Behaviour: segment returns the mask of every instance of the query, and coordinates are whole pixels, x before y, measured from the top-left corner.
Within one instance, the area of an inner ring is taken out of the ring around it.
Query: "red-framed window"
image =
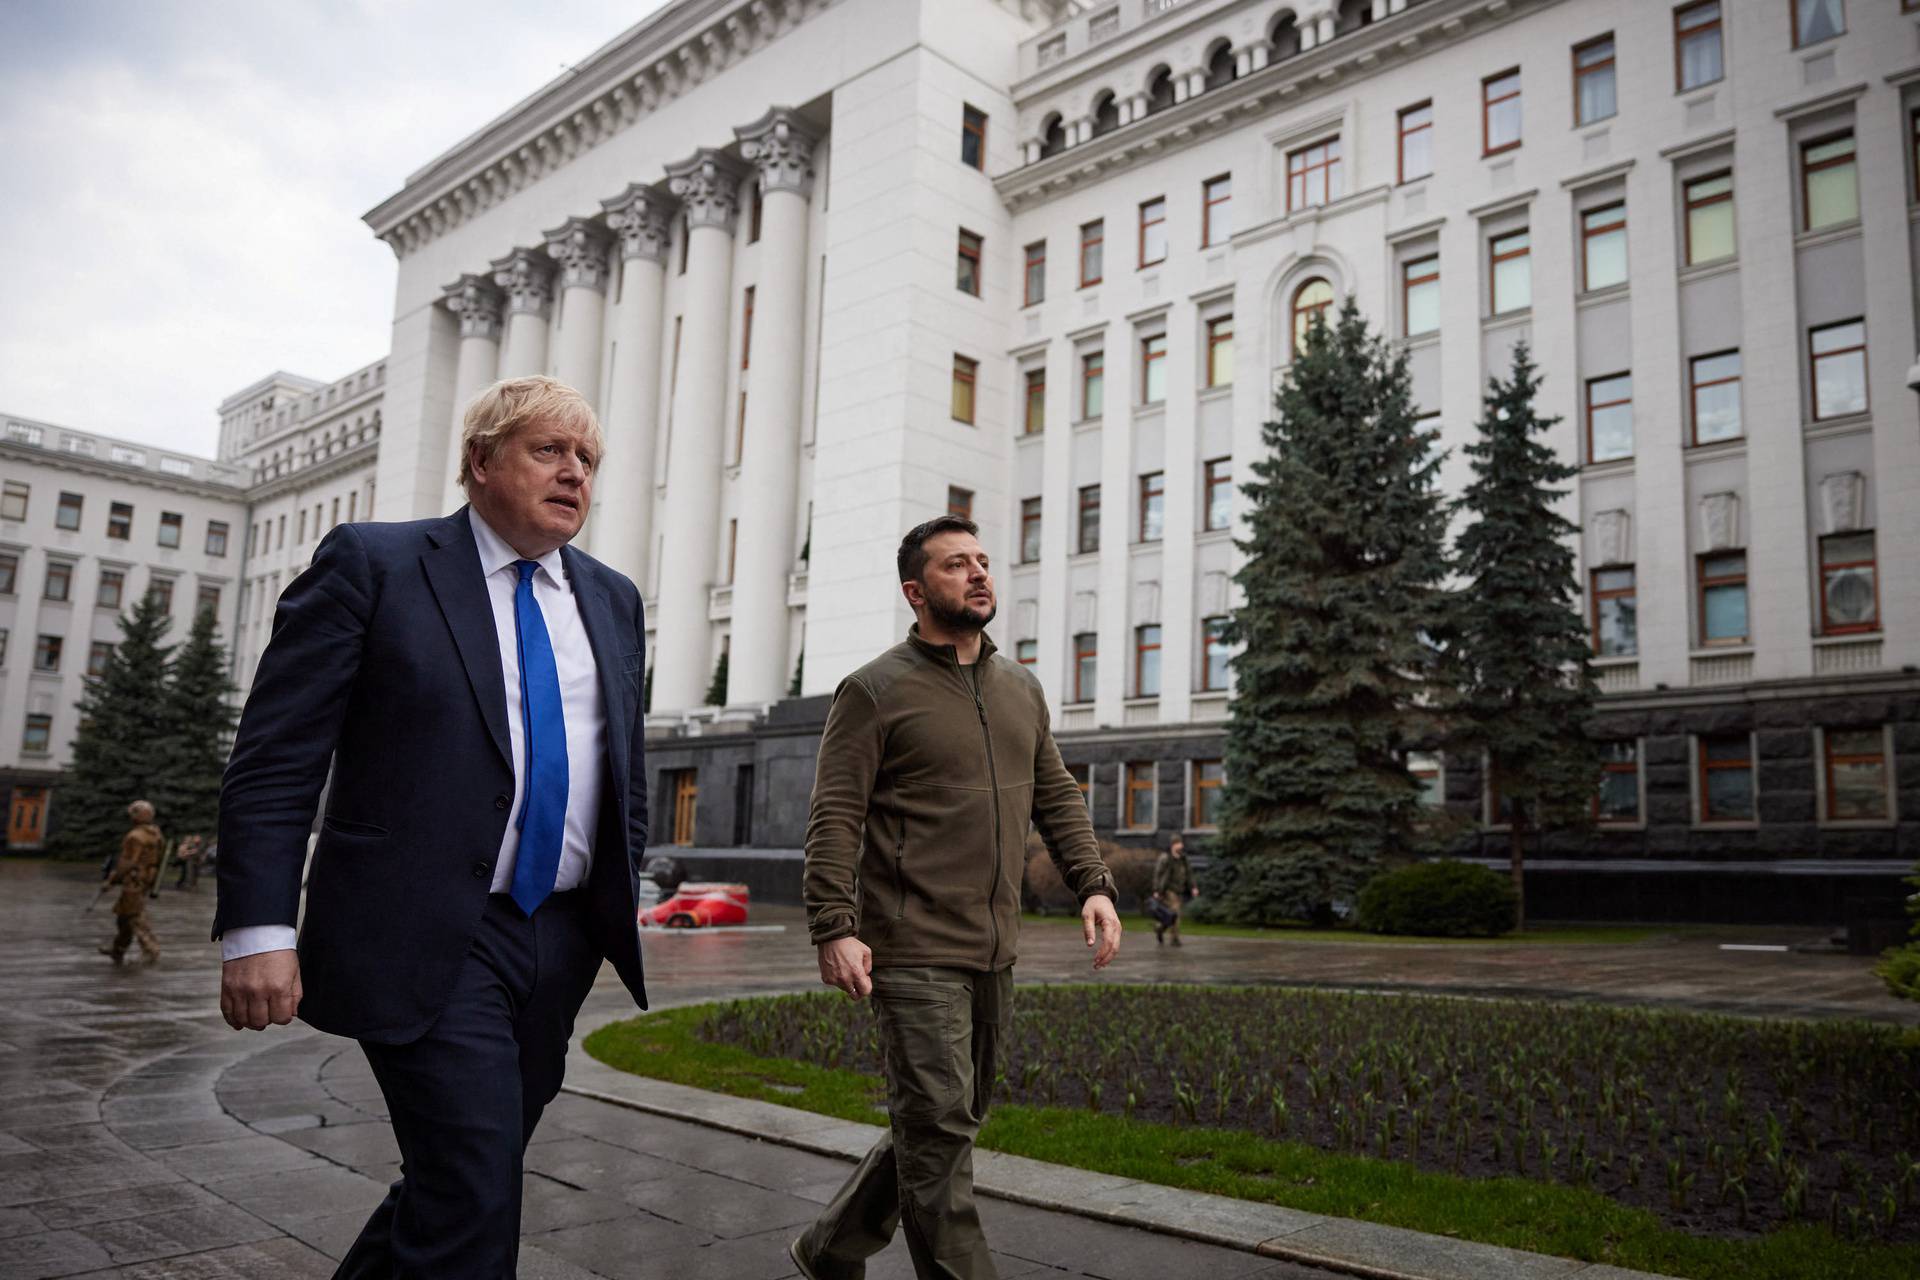
[[[1432,141],[1433,114],[1431,100],[1401,109],[1397,116],[1397,178],[1402,184],[1430,176],[1433,170]]]
[[[1100,544],[1101,487],[1098,483],[1081,487],[1078,492],[1076,543],[1078,553],[1098,552]]]
[[[1402,264],[1402,313],[1403,335],[1410,338],[1437,331],[1440,320],[1440,262],[1438,254],[1431,254]]]
[[[1079,275],[1081,288],[1102,284],[1104,256],[1104,220],[1095,220],[1082,225],[1080,230]]]
[[[1857,319],[1809,329],[1809,364],[1811,376],[1813,417],[1816,421],[1867,412],[1869,405],[1866,362],[1867,358],[1864,320]]]
[[[1037,640],[1031,639],[1024,639],[1016,642],[1015,648],[1016,660],[1020,665],[1033,666],[1037,664]]]
[[[1627,280],[1627,246],[1626,207],[1624,201],[1581,212],[1583,290],[1592,291],[1623,283]]]
[[[1789,0],[1795,48],[1804,48],[1844,34],[1846,30],[1843,0]]]
[[[1820,540],[1820,613],[1822,634],[1831,635],[1874,632],[1879,630],[1875,533],[1870,530],[1825,535]]]
[[[1019,561],[1024,564],[1037,562],[1041,557],[1042,501],[1039,496],[1021,500]]]
[[[1755,792],[1751,736],[1742,732],[1699,736],[1695,741],[1698,756],[1699,818],[1702,823],[1750,821],[1755,817]]]
[[[1293,337],[1293,354],[1297,356],[1304,350],[1308,333],[1316,320],[1326,323],[1326,312],[1335,298],[1331,285],[1324,278],[1314,278],[1302,283],[1295,291],[1291,306]]]
[[[1157,828],[1156,811],[1156,768],[1154,762],[1128,762],[1123,766],[1124,782],[1123,827],[1134,830],[1152,830]]]
[[[1339,137],[1334,136],[1287,153],[1288,196],[1287,207],[1289,212],[1328,203],[1341,195],[1341,145]]]
[[[1631,374],[1623,373],[1588,380],[1586,387],[1587,461],[1595,463],[1632,457],[1634,451]]]
[[[1194,760],[1192,767],[1192,790],[1189,825],[1192,829],[1212,830],[1218,827],[1220,795],[1224,782],[1224,762],[1220,758]]]
[[[1229,314],[1206,321],[1206,385],[1210,389],[1232,385],[1234,373],[1234,318]]]
[[[1158,542],[1164,537],[1164,472],[1156,471],[1139,475],[1139,516],[1137,534],[1139,542]]]
[[[1136,627],[1134,653],[1134,692],[1136,697],[1157,697],[1161,692],[1160,665],[1162,632],[1159,624],[1147,624]]]
[[[1138,266],[1142,269],[1165,262],[1167,253],[1166,201],[1162,195],[1140,203],[1138,207]]]
[[[1600,657],[1621,657],[1637,655],[1637,591],[1634,565],[1615,565],[1594,569],[1590,576],[1591,619],[1593,652]]]
[[[1617,115],[1617,79],[1614,35],[1610,32],[1574,47],[1572,52],[1573,68],[1573,90],[1576,126],[1589,125]]]
[[[956,288],[961,292],[977,297],[981,296],[983,237],[964,228],[959,230],[958,237],[956,265]]]
[[[1045,426],[1045,401],[1046,381],[1045,368],[1028,369],[1024,374],[1025,388],[1025,397],[1023,421],[1023,430],[1026,435],[1042,434]]]
[[[1045,300],[1046,245],[1044,240],[1027,245],[1024,252],[1023,293],[1023,306],[1032,306]]]
[[[1531,305],[1530,238],[1528,229],[1522,229],[1489,239],[1490,274],[1490,310],[1495,315],[1527,308]]]
[[[1826,821],[1884,821],[1889,815],[1889,774],[1885,731],[1880,727],[1858,729],[1822,729]]]
[[[947,492],[947,514],[964,519],[972,519],[973,490],[949,485]]]
[[[1224,634],[1229,620],[1227,616],[1214,616],[1202,619],[1202,647],[1201,690],[1206,692],[1223,691],[1229,687],[1231,650]]]
[[[1204,464],[1203,495],[1202,509],[1203,531],[1214,531],[1227,529],[1231,522],[1231,506],[1233,494],[1231,456],[1207,460]]]
[[[1721,80],[1724,75],[1721,0],[1702,0],[1698,3],[1682,5],[1673,12],[1676,92],[1687,92]]]
[[[1074,635],[1073,699],[1076,704],[1094,700],[1096,688],[1098,647],[1096,633],[1087,632]]]
[[[1517,67],[1486,78],[1482,83],[1483,155],[1492,155],[1518,147],[1522,139],[1522,108],[1520,71]]]
[[[1812,231],[1857,220],[1859,213],[1856,148],[1854,135],[1851,130],[1804,142],[1800,147],[1801,167],[1802,230]]]
[[[1743,645],[1750,639],[1747,558],[1744,551],[1705,553],[1698,557],[1698,609],[1701,622],[1701,642],[1704,646]]]
[[[986,145],[987,114],[972,106],[963,104],[963,114],[961,144],[961,161],[964,165],[983,171]]]
[[[1143,404],[1157,404],[1165,400],[1166,334],[1153,334],[1141,339],[1141,370],[1142,374],[1141,397]]]
[[[1093,351],[1083,354],[1081,360],[1080,399],[1082,421],[1089,421],[1103,416],[1104,406],[1104,351]]]
[[[978,362],[974,359],[955,354],[953,363],[951,415],[955,420],[972,425],[975,421],[975,405]]]
[[[1596,822],[1603,825],[1637,824],[1641,819],[1639,749],[1637,740],[1600,742],[1601,777],[1594,799],[1593,815]]]
[[[1738,349],[1694,357],[1689,362],[1692,442],[1695,446],[1739,438],[1743,433],[1741,406],[1741,369],[1740,354]]]
[[[1231,175],[1222,175],[1206,181],[1203,185],[1202,220],[1202,235],[1201,244],[1203,248],[1226,242],[1232,236],[1231,205]]]
[[[1735,253],[1735,233],[1732,174],[1723,171],[1687,181],[1683,188],[1686,263],[1691,266],[1730,257]]]

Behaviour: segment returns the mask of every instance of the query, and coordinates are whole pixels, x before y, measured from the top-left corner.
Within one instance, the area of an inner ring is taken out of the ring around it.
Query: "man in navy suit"
[[[568,545],[587,518],[604,439],[591,407],[573,390],[545,377],[497,382],[466,410],[459,473],[470,505],[444,519],[336,526],[280,599],[223,781],[220,821],[219,901],[213,933],[223,944],[221,1011],[236,1030],[301,1018],[320,1030],[360,1040],[383,1092],[403,1159],[402,1172],[335,1274],[346,1277],[511,1277],[516,1272],[523,1149],[560,1084],[574,1019],[604,958],[644,1009],[634,872],[648,828],[640,704],[644,629],[640,596],[631,581]],[[305,919],[295,937],[308,835],[331,765],[332,783],[306,886]]]

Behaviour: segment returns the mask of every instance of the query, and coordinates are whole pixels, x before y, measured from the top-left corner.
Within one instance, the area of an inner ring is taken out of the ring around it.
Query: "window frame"
[[[1722,169],[1687,179],[1682,182],[1684,263],[1688,268],[1727,261],[1737,257],[1738,249],[1737,238],[1731,237],[1734,246],[1728,253],[1712,258],[1695,259],[1692,237],[1694,213],[1719,204],[1733,204],[1735,192],[1731,169]],[[1704,184],[1725,179],[1728,184],[1726,191],[1697,198],[1693,195],[1694,188]],[[1728,218],[1733,219],[1733,212],[1729,210]],[[1737,220],[1733,224],[1737,237]]]
[[[1895,820],[1895,783],[1893,754],[1889,747],[1887,726],[1857,727],[1830,727],[1822,724],[1819,728],[1822,790],[1819,822],[1823,825],[1846,826],[1886,826]],[[1881,774],[1880,813],[1874,816],[1837,816],[1834,811],[1836,792],[1834,777],[1834,766],[1865,762],[1877,763]],[[1835,753],[1832,738],[1837,734],[1872,733],[1878,742],[1878,750],[1870,753]]]
[[[71,604],[75,562],[61,557],[48,557],[41,599],[48,602]],[[60,595],[52,594],[56,579],[60,585]]]
[[[1230,207],[1232,196],[1231,188],[1232,174],[1227,173],[1202,181],[1202,231],[1200,248],[1215,247],[1214,228],[1214,209],[1223,205]],[[1225,183],[1226,194],[1218,196],[1214,194],[1215,188]],[[1226,239],[1231,239],[1232,232],[1230,224],[1226,229]]]
[[[1489,316],[1502,316],[1531,310],[1531,240],[1530,225],[1487,237],[1489,257]],[[1503,308],[1500,304],[1499,289],[1499,264],[1525,257],[1528,263],[1528,285],[1526,302],[1521,305]],[[1499,247],[1502,242],[1511,240],[1523,236],[1527,242],[1519,249],[1502,253]]]
[[[1073,688],[1073,703],[1077,705],[1094,702],[1097,690],[1083,687],[1087,660],[1092,659],[1095,665],[1092,682],[1097,686],[1098,632],[1080,632],[1072,636],[1073,654],[1072,668]]]
[[[1591,465],[1627,461],[1635,458],[1636,438],[1627,453],[1603,458],[1597,457],[1594,446],[1594,415],[1596,410],[1609,409],[1623,405],[1627,406],[1630,430],[1633,424],[1633,399],[1630,369],[1585,379],[1583,400],[1586,452],[1586,464]],[[1614,381],[1624,379],[1627,383],[1627,395],[1612,400],[1596,401],[1594,397],[1597,385]]]
[[[1482,79],[1482,110],[1483,158],[1505,153],[1521,146],[1524,139],[1524,128],[1523,121],[1513,140],[1497,146],[1492,145],[1491,124],[1491,111],[1494,106],[1512,100],[1521,99],[1522,85],[1519,66],[1515,66]],[[1512,76],[1515,85],[1512,92],[1497,98],[1489,96],[1496,82],[1503,81]]]
[[[986,155],[988,114],[963,101],[961,164],[984,173]],[[971,134],[976,138],[975,151],[977,163],[969,162],[966,157],[967,137]]]
[[[1165,538],[1165,470],[1139,474],[1138,478],[1137,543],[1163,542]],[[1150,539],[1146,536],[1149,499],[1160,499],[1160,533],[1155,537]]]
[[[1694,735],[1694,748],[1697,756],[1695,774],[1697,792],[1696,825],[1754,824],[1758,811],[1759,790],[1752,735],[1746,731],[1732,732]],[[1719,817],[1713,814],[1709,779],[1712,772],[1737,769],[1743,770],[1748,774],[1753,802],[1752,812],[1744,816]],[[1740,739],[1745,747],[1745,755],[1737,760],[1712,761],[1709,757],[1709,743],[1715,741],[1730,741]]]
[[[1194,758],[1190,763],[1191,785],[1189,798],[1188,829],[1199,831],[1218,831],[1217,814],[1210,811],[1210,806],[1219,804],[1219,800],[1208,794],[1223,791],[1225,774],[1223,757]],[[1218,768],[1220,777],[1209,780],[1205,774],[1209,766]]]
[[[1229,387],[1233,384],[1233,369],[1229,367],[1224,381],[1220,376],[1219,361],[1219,349],[1223,344],[1227,349],[1227,363],[1231,366],[1233,362],[1234,315],[1230,312],[1223,315],[1212,317],[1205,322],[1205,357],[1204,364],[1205,378],[1203,390],[1211,390]]]
[[[1816,587],[1819,600],[1820,635],[1827,636],[1878,634],[1882,628],[1877,561],[1878,549],[1877,530],[1861,530],[1855,529],[1823,535],[1817,540],[1816,553],[1817,580]],[[1833,624],[1828,615],[1828,575],[1830,571],[1863,568],[1869,569],[1873,590],[1873,614],[1869,622]],[[1828,563],[1825,544],[1836,539],[1862,537],[1872,540],[1872,554],[1866,559]]]
[[[972,519],[972,507],[975,491],[958,485],[948,484],[947,513],[965,519]]]
[[[1721,0],[1693,0],[1693,2],[1676,6],[1673,11],[1673,44],[1676,93],[1692,92],[1720,82],[1725,79],[1724,12]],[[1682,47],[1686,40],[1697,38],[1709,30],[1720,52],[1720,74],[1713,79],[1690,85],[1684,83],[1684,67]],[[1684,31],[1681,24],[1685,15],[1710,6],[1716,9],[1712,21]]]
[[[1612,30],[1572,46],[1571,50],[1572,70],[1572,103],[1575,128],[1585,128],[1616,117],[1619,113],[1619,85],[1617,63],[1617,44]],[[1583,78],[1597,74],[1606,71],[1612,77],[1614,88],[1614,108],[1606,114],[1588,119],[1581,118],[1581,92]],[[1606,58],[1584,68],[1580,63],[1582,54],[1603,44],[1610,46]]]
[[[132,503],[110,502],[107,536],[110,540],[130,541],[134,515],[134,509]]]
[[[984,272],[984,237],[960,226],[957,236],[956,259],[956,290],[977,299],[982,296]],[[973,289],[966,288],[961,277],[963,265],[971,262]]]
[[[1744,439],[1744,410],[1740,389],[1744,367],[1743,362],[1732,376],[1701,381],[1698,376],[1698,366],[1703,362],[1731,357],[1739,358],[1741,349],[1736,347],[1689,357],[1687,365],[1689,393],[1689,441],[1692,448]],[[1735,385],[1736,406],[1739,410],[1739,429],[1735,434],[1704,442],[1699,436],[1700,407],[1699,398],[1701,389],[1729,385]]]
[[[1167,335],[1162,332],[1143,335],[1139,338],[1141,353],[1141,369],[1140,402],[1143,407],[1165,403],[1164,368],[1161,369],[1163,384],[1160,397],[1151,396],[1154,368],[1156,363],[1165,361],[1167,356]],[[1160,344],[1157,352],[1152,345],[1156,343]]]
[[[18,554],[10,550],[0,550],[0,597],[17,595],[20,560]]]
[[[1038,563],[1041,557],[1042,515],[1042,500],[1040,496],[1022,498],[1019,517],[1018,563],[1024,565]]]
[[[1800,210],[1799,229],[1803,235],[1847,226],[1859,222],[1860,202],[1859,194],[1858,139],[1854,126],[1850,126],[1801,141],[1798,145]],[[1843,166],[1853,169],[1854,213],[1852,218],[1825,223],[1818,227],[1812,225],[1809,178],[1811,174]],[[1851,149],[1843,156],[1830,157],[1816,161],[1808,161],[1808,154],[1812,149],[1844,140],[1851,144]]]
[[[126,572],[121,569],[103,567],[97,577],[94,604],[95,609],[103,608],[117,611],[121,608],[125,598]],[[112,600],[103,599],[103,595],[108,589],[111,580]]]
[[[37,633],[34,654],[32,660],[32,671],[41,674],[60,674],[64,651],[64,636],[47,633]]]
[[[1802,44],[1800,13],[1801,0],[1789,0],[1791,32],[1791,47],[1796,51],[1812,47],[1843,36],[1847,33],[1845,6],[1844,0],[1835,0],[1839,8],[1840,26],[1831,34]]]
[[[1167,260],[1169,248],[1170,234],[1167,229],[1166,197],[1161,194],[1138,203],[1137,209],[1137,269],[1142,270],[1162,264]],[[1160,228],[1159,256],[1151,259],[1147,258],[1147,241],[1150,228]],[[1157,215],[1149,217],[1149,209],[1158,209]]]
[[[1046,240],[1042,239],[1024,246],[1023,271],[1023,307],[1029,307],[1045,301]],[[1036,268],[1039,287],[1035,290]]]
[[[25,522],[30,511],[31,486],[26,482],[7,480],[0,489],[0,520],[12,522]],[[18,505],[17,511],[11,509],[17,499]]]
[[[184,513],[170,512],[162,510],[156,531],[156,545],[164,549],[178,550],[184,545]],[[167,541],[167,532],[171,528],[174,532],[173,542]]]
[[[1231,645],[1217,631],[1231,620],[1228,614],[1208,615],[1201,619],[1201,648],[1200,693],[1228,692],[1231,684]],[[1212,656],[1217,649],[1224,655],[1223,672],[1226,678],[1219,686],[1212,683]]]
[[[1098,379],[1100,390],[1100,403],[1097,413],[1100,418],[1104,419],[1104,348],[1080,353],[1080,422],[1092,422],[1097,412],[1088,406],[1089,395],[1094,379]]]
[[[1645,799],[1643,769],[1643,744],[1639,738],[1614,739],[1614,742],[1632,744],[1634,757],[1629,764],[1606,759],[1603,754],[1600,763],[1602,777],[1592,800],[1592,817],[1596,826],[1606,828],[1636,828],[1645,824]],[[1609,817],[1602,815],[1601,798],[1608,774],[1629,774],[1634,778],[1635,812],[1631,818]]]
[[[1396,171],[1397,185],[1403,185],[1433,176],[1431,132],[1433,128],[1432,110],[1433,106],[1431,98],[1400,109],[1396,115]],[[1406,170],[1406,143],[1410,136],[1419,133],[1427,133],[1428,167],[1426,172],[1409,176]],[[1407,117],[1416,111],[1426,111],[1426,121],[1408,128]]]
[[[1871,413],[1871,388],[1868,363],[1869,356],[1865,318],[1863,316],[1818,326],[1808,326],[1807,333],[1809,406],[1813,422],[1840,420]],[[1819,386],[1819,367],[1821,362],[1855,354],[1859,355],[1860,381],[1863,403],[1859,409],[1849,409],[1834,413],[1822,413]],[[1816,335],[1857,324],[1861,331],[1859,345],[1817,353],[1814,348]]]
[[[83,526],[84,518],[84,495],[68,491],[60,491],[56,498],[54,529],[66,532],[79,532]],[[72,523],[65,523],[64,519],[70,511]]]
[[[977,425],[979,361],[955,352],[953,357],[952,378],[952,391],[950,409],[952,420],[972,426]],[[966,415],[962,417],[959,411],[964,394]]]
[[[1409,340],[1437,333],[1440,327],[1437,319],[1433,326],[1416,332],[1411,329],[1411,294],[1413,289],[1431,284],[1438,288],[1440,279],[1440,255],[1437,251],[1401,263],[1401,325],[1403,337]],[[1415,269],[1430,265],[1430,273],[1416,277],[1413,273]]]
[[[1232,523],[1231,504],[1232,483],[1231,454],[1204,460],[1202,465],[1203,487],[1201,510],[1201,532],[1216,532],[1229,529]],[[1217,491],[1222,488],[1228,489],[1228,497],[1226,519],[1217,525],[1212,519]]]
[[[1019,665],[1028,666],[1037,666],[1037,639],[1028,638],[1017,640],[1014,646],[1015,660]]]
[[[1044,364],[1023,370],[1024,404],[1022,424],[1022,437],[1042,435],[1045,430],[1045,411],[1046,369]]]
[[[1292,327],[1290,346],[1290,361],[1302,354],[1307,333],[1312,329],[1313,317],[1319,316],[1322,324],[1326,325],[1325,314],[1339,297],[1330,280],[1323,276],[1315,275],[1304,280],[1294,289],[1290,304],[1290,319]],[[1325,301],[1302,305],[1301,300],[1306,291],[1316,285],[1325,285],[1329,294]],[[1302,324],[1303,314],[1307,323]]]
[[[1122,828],[1129,831],[1158,831],[1157,792],[1157,761],[1127,761],[1122,764]],[[1136,808],[1136,796],[1145,794],[1149,821],[1142,823]]]
[[[1633,563],[1593,566],[1589,571],[1589,592],[1591,651],[1595,657],[1609,659],[1638,658],[1637,635],[1637,569]],[[1634,603],[1636,616],[1633,648],[1629,653],[1605,654],[1602,648],[1602,602],[1626,598]],[[1628,585],[1621,587],[1601,587],[1601,575],[1624,572],[1631,576]]]
[[[30,712],[24,717],[21,754],[27,756],[42,757],[51,755],[52,714]],[[35,744],[36,730],[38,730],[38,745]]]
[[[1344,195],[1335,191],[1336,181],[1342,176],[1343,156],[1341,135],[1334,133],[1286,152],[1285,167],[1287,196],[1286,212],[1290,214],[1308,208],[1321,208],[1333,203]],[[1306,200],[1309,176],[1317,172],[1321,174],[1322,199],[1316,202]],[[1309,158],[1314,151],[1324,153],[1317,162]],[[1295,199],[1295,182],[1300,184],[1300,200]]]
[[[1696,554],[1696,604],[1699,620],[1698,629],[1700,648],[1738,648],[1751,644],[1752,621],[1748,551],[1744,548],[1728,548],[1717,551]],[[1707,592],[1714,587],[1729,587],[1737,584],[1743,592],[1747,622],[1745,633],[1737,637],[1709,637],[1708,632]],[[1735,556],[1741,556],[1742,564],[1739,574],[1726,573],[1710,576],[1707,571],[1707,561]]]
[[[1630,283],[1630,266],[1624,270],[1622,279],[1611,284],[1597,286],[1591,283],[1592,261],[1592,242],[1600,237],[1617,233],[1621,234],[1624,255],[1627,230],[1626,200],[1623,195],[1621,199],[1579,211],[1580,225],[1580,261],[1582,293],[1589,293],[1601,288],[1611,288]],[[1597,226],[1590,225],[1589,219],[1610,213],[1617,214],[1617,219]]]
[[[1100,218],[1080,225],[1079,272],[1079,288],[1083,289],[1098,286],[1104,282],[1104,219]],[[1088,269],[1089,249],[1097,251],[1098,273],[1089,276]]]
[[[1077,492],[1076,522],[1076,554],[1090,554],[1099,552],[1100,540],[1101,483],[1080,486]],[[1089,517],[1091,517],[1091,541],[1088,537]]]
[[[1163,672],[1159,666],[1160,658],[1163,652],[1163,631],[1160,623],[1145,623],[1134,627],[1133,693],[1135,698],[1159,698],[1164,686]],[[1150,692],[1144,688],[1145,669],[1149,654],[1153,655],[1155,688]],[[1150,631],[1153,635],[1150,643],[1148,638]]]

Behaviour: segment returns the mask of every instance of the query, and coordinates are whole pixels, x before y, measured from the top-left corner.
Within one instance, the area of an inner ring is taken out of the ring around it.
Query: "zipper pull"
[[[983,703],[977,694],[975,696],[976,708],[981,722],[984,726],[987,722]]]

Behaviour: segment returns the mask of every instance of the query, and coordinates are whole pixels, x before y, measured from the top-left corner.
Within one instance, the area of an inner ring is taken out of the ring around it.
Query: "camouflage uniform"
[[[1171,919],[1163,924],[1156,924],[1156,942],[1162,942],[1169,933],[1174,946],[1182,946],[1179,929],[1181,914],[1186,901],[1193,894],[1194,884],[1190,865],[1184,855],[1175,856],[1170,850],[1159,854],[1153,873],[1153,894],[1171,913]]]
[[[164,844],[160,830],[150,822],[135,825],[124,837],[120,857],[107,882],[122,886],[114,908],[117,930],[113,944],[101,949],[117,963],[121,963],[128,948],[135,940],[139,942],[145,961],[151,963],[159,958],[159,947],[146,916],[147,898],[159,873]]]

